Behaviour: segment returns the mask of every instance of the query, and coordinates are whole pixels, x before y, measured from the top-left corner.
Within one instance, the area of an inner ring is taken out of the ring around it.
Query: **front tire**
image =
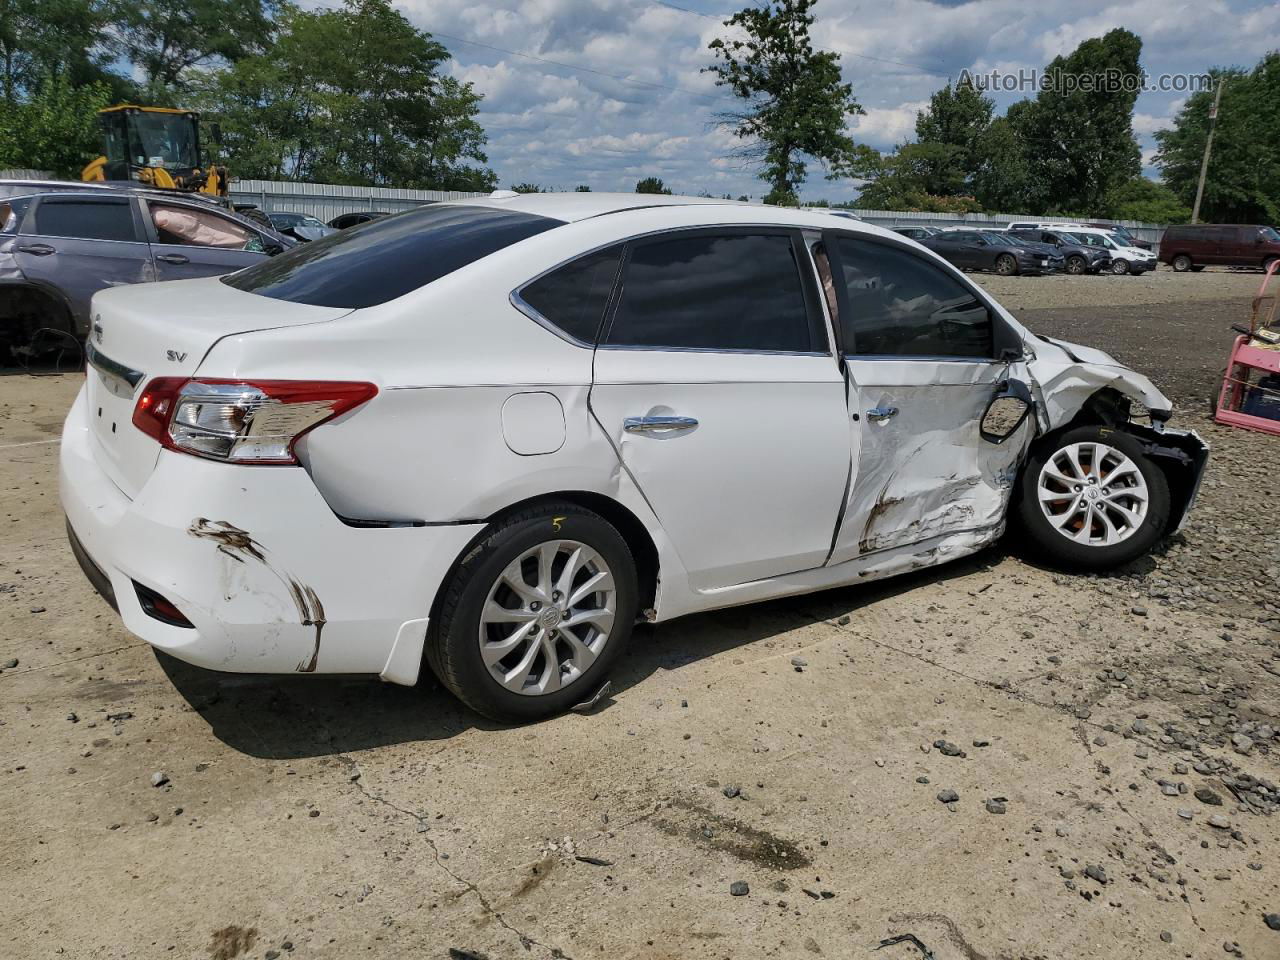
[[[1032,549],[1054,566],[1083,571],[1105,571],[1129,562],[1148,552],[1164,534],[1169,519],[1171,499],[1165,474],[1147,457],[1140,442],[1128,434],[1108,427],[1084,426],[1034,446],[1020,477],[1016,520]]]
[[[1066,263],[1066,273],[1073,275],[1081,275],[1086,272],[1087,266],[1085,259],[1079,256],[1071,256]]]
[[[1116,275],[1125,275],[1129,273],[1129,265],[1128,261],[1121,259],[1115,259],[1112,263],[1112,272]]]
[[[1184,254],[1179,254],[1173,258],[1171,265],[1176,272],[1186,272],[1192,269],[1193,263],[1190,257]]]
[[[462,559],[444,584],[439,610],[429,629],[426,646],[427,662],[440,681],[463,702],[482,715],[501,722],[528,722],[557,714],[594,696],[629,640],[638,607],[637,567],[625,540],[611,524],[593,512],[569,503],[550,503],[523,510],[496,522]]]
[[[996,258],[995,269],[998,275],[1007,276],[1015,275],[1018,271],[1017,259],[1012,254],[1003,254]]]

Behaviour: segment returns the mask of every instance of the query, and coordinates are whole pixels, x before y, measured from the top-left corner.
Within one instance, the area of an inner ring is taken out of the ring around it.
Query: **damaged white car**
[[[973,554],[1012,528],[1050,562],[1095,571],[1131,561],[1185,521],[1208,455],[1198,436],[1166,428],[1171,404],[1146,379],[1099,352],[1034,336],[960,272],[902,235],[822,213],[684,198],[584,193],[503,196],[435,205],[358,226],[226,277],[107,290],[94,298],[87,382],[67,418],[61,449],[61,492],[73,548],[90,579],[116,604],[126,628],[172,656],[219,671],[371,674],[415,684],[425,663],[460,699],[487,716],[516,722],[553,714],[597,695],[636,623],[880,578]]]

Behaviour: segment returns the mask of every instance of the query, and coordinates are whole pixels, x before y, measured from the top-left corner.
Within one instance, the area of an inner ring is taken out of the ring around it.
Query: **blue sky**
[[[480,117],[488,133],[490,162],[504,187],[523,180],[565,190],[584,182],[599,190],[632,190],[638,177],[657,175],[678,191],[760,195],[766,192],[750,167],[732,156],[735,140],[712,123],[715,113],[734,104],[701,69],[713,61],[706,44],[725,31],[720,21],[738,6],[713,0],[614,0],[605,4],[586,0],[396,0],[396,6],[417,26],[436,34],[455,57],[450,69],[485,95]],[[819,0],[813,34],[816,46],[841,53],[844,76],[868,113],[850,124],[853,138],[885,151],[913,135],[915,114],[934,91],[963,71],[1036,69],[1085,40],[1121,25],[1144,39],[1143,65],[1149,74],[1200,73],[1213,66],[1251,66],[1280,39],[1280,3],[1239,0],[1075,0],[1071,3],[1019,0]],[[1151,92],[1140,95],[1133,124],[1148,161],[1154,145],[1150,134],[1168,124],[1184,94]],[[812,167],[803,197],[842,200],[857,196],[854,183],[825,180],[820,167]],[[999,95],[996,103],[1001,111],[1018,95]]]

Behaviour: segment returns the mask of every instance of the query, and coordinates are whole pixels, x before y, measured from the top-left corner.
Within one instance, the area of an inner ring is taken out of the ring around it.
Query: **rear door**
[[[595,355],[591,410],[672,541],[696,590],[712,589],[821,566],[828,555],[850,471],[850,443],[843,377],[829,342],[808,255],[797,231],[764,228],[676,231],[631,243],[626,251],[619,285]]]
[[[968,531],[992,530],[1003,521],[1020,454],[1029,438],[1029,425],[1004,444],[987,443],[979,434],[980,418],[1002,382],[1011,376],[1027,379],[1021,362],[995,359],[1007,344],[1017,349],[1013,336],[971,286],[931,261],[898,244],[857,235],[823,234],[834,277],[841,338],[853,393],[849,407],[860,435],[852,484],[830,562],[834,564],[860,556]]]
[[[155,280],[149,249],[141,231],[132,197],[84,195],[64,196],[49,195],[36,198],[26,215],[14,245],[15,260],[27,279],[59,290],[70,304],[79,335],[87,333],[89,300],[94,293],[106,287],[147,282]]]
[[[214,211],[192,205],[145,200],[146,223],[158,280],[168,280],[225,274],[259,262],[267,256],[267,245],[262,235],[248,226]]]

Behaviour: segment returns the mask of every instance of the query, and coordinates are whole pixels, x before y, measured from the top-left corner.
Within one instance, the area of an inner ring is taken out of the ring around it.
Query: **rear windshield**
[[[436,204],[377,220],[296,247],[271,259],[223,278],[229,286],[275,299],[326,307],[363,308],[390,301],[512,244],[562,224],[560,220],[483,206]]]

